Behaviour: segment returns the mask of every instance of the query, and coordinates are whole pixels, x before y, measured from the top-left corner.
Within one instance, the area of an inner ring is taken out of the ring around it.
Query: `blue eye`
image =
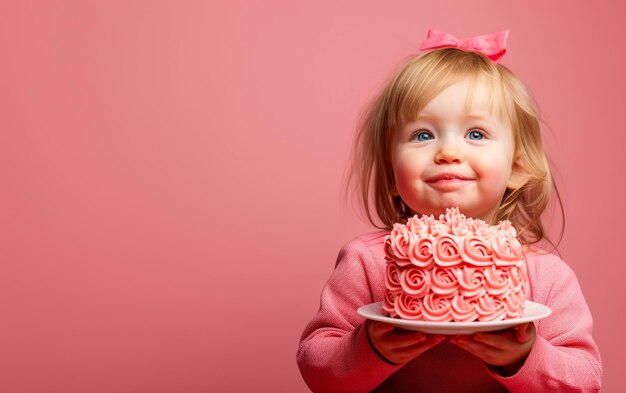
[[[467,138],[468,138],[471,140],[480,140],[484,139],[485,136],[483,132],[476,130],[472,130],[467,134]]]
[[[419,131],[415,133],[414,132],[412,139],[420,142],[423,141],[425,141],[433,139],[433,135],[429,132],[425,131]]]

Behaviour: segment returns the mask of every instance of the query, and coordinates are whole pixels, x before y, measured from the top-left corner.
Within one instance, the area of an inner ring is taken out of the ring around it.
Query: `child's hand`
[[[444,337],[419,332],[415,332],[399,329],[394,330],[394,326],[390,324],[368,320],[366,328],[371,342],[377,352],[388,361],[395,364],[403,364],[417,357],[431,348],[443,341]]]
[[[469,336],[458,336],[451,339],[450,341],[476,356],[489,365],[493,366],[500,373],[504,375],[512,375],[516,373],[523,364],[526,357],[532,348],[536,339],[536,333],[534,323],[530,323],[522,324],[502,331],[489,333],[479,333]]]

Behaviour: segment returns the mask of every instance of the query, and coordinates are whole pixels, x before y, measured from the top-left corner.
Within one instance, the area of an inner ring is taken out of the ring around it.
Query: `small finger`
[[[403,359],[406,361],[410,360],[416,357],[429,350],[443,341],[444,339],[443,337],[433,336],[429,336],[422,341],[407,347],[394,349],[396,356]]]
[[[532,339],[531,338],[531,332],[534,326],[531,321],[531,323],[520,325],[515,327],[516,334],[516,338],[518,342],[523,343],[527,342]]]
[[[427,335],[421,332],[412,332],[409,334],[404,333],[400,334],[396,334],[392,331],[385,334],[385,340],[387,340],[389,344],[397,348],[403,348],[411,346],[422,342],[427,339]]]
[[[459,344],[463,345],[469,341],[473,340],[472,336],[466,335],[457,335],[455,336],[451,336],[449,339],[450,342],[454,344]]]
[[[461,346],[465,344],[465,343],[469,338],[466,336],[454,336],[449,339],[449,341],[454,344]]]
[[[470,337],[464,337],[455,340],[451,340],[453,344],[458,346],[475,355],[484,360],[492,356],[502,350],[495,347],[479,342],[475,340]]]
[[[424,352],[429,349],[439,344],[446,339],[442,336],[438,336],[432,335],[427,337],[421,342],[417,343],[411,347],[416,348],[422,348]]]
[[[510,348],[512,344],[517,340],[508,333],[504,332],[499,334],[497,333],[492,334],[482,333],[477,333],[472,336],[472,340],[488,346],[490,346],[499,349],[505,349]]]

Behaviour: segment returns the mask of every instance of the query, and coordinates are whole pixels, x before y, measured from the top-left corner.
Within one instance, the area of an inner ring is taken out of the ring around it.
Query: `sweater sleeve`
[[[512,392],[547,391],[564,392],[598,392],[601,386],[602,366],[598,349],[592,337],[592,317],[574,273],[561,259],[553,255],[534,256],[534,261],[528,267],[533,301],[548,305],[553,311],[551,316],[536,323],[537,329],[537,339],[522,368],[514,376],[502,377],[491,370],[487,371]]]
[[[375,353],[368,340],[364,319],[355,312],[359,307],[376,301],[373,295],[379,288],[372,288],[372,280],[377,281],[374,267],[376,263],[364,242],[358,238],[347,244],[340,252],[336,266],[321,295],[320,308],[303,332],[297,354],[297,362],[304,380],[313,392],[368,392],[374,389],[399,368],[384,361]],[[374,282],[375,287],[381,284]]]

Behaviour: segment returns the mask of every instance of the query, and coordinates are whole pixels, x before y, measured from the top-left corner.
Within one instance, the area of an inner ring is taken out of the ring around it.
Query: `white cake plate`
[[[391,324],[399,328],[415,331],[420,331],[425,333],[443,335],[465,335],[480,332],[486,332],[506,329],[521,324],[545,318],[552,314],[552,310],[548,307],[541,304],[526,300],[525,303],[525,312],[523,317],[519,318],[496,321],[484,322],[477,321],[473,322],[444,322],[414,321],[388,317],[384,315],[382,310],[383,302],[372,303],[361,307],[357,310],[358,314],[368,319]]]

